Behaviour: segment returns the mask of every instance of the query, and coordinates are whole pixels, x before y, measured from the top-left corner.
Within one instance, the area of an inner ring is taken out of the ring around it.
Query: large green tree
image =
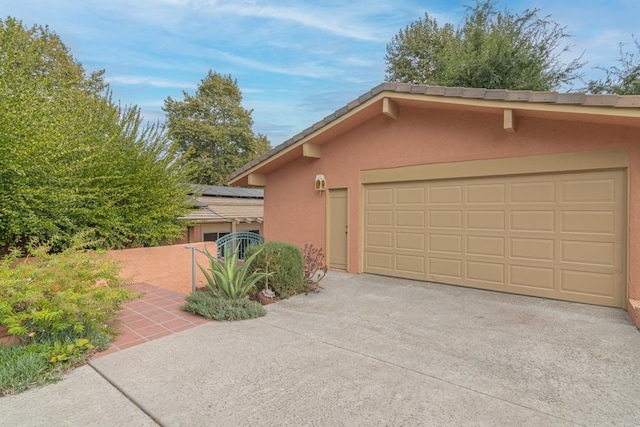
[[[210,70],[207,75],[199,84],[196,92],[193,96],[183,91],[184,100],[175,100],[169,97],[165,100],[164,110],[167,115],[167,122],[171,139],[176,142],[187,157],[191,166],[193,182],[199,184],[224,185],[229,174],[239,167],[268,151],[270,147],[267,138],[261,134],[255,134],[252,129],[253,124],[252,111],[241,107],[242,97],[236,81],[230,76],[224,76]]]
[[[12,17],[0,22],[0,159],[0,252],[12,246],[21,246],[35,240],[56,240],[56,249],[62,249],[69,245],[77,233],[94,233],[103,247],[124,247],[146,244],[156,244],[180,236],[184,226],[177,218],[188,210],[189,186],[176,149],[169,144],[165,131],[159,126],[144,127],[138,110],[134,107],[121,109],[113,102],[100,72],[87,74],[80,63],[75,60],[58,36],[46,27],[36,26],[28,28]]]
[[[640,95],[640,42],[634,37],[632,37],[633,44],[631,50],[625,50],[625,43],[619,43],[619,57],[616,64],[607,69],[607,68],[598,67],[605,72],[605,77],[597,80],[590,80],[586,89],[589,93],[602,94],[633,95]]]
[[[568,47],[562,43],[569,36],[564,27],[546,17],[541,17],[538,9],[528,9],[521,13],[497,9],[495,0],[484,0],[467,7],[467,13],[458,28],[449,23],[440,26],[436,20],[427,14],[396,34],[387,46],[386,63],[386,81],[461,87],[471,87],[493,89],[551,90],[570,83],[579,76],[578,71],[583,65],[578,58],[564,64],[562,58]]]

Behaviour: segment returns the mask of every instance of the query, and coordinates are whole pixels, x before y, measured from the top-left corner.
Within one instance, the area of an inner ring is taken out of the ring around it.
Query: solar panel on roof
[[[219,186],[209,185],[193,185],[194,191],[196,192],[200,192],[204,195],[209,196],[226,197],[249,198],[264,198],[264,189]]]

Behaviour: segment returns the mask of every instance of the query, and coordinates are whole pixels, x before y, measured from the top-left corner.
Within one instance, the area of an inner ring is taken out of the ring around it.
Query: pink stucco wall
[[[532,117],[517,117],[515,133],[507,133],[502,126],[502,114],[438,109],[420,109],[403,107],[396,121],[382,114],[322,145],[322,159],[300,158],[268,174],[265,190],[265,222],[264,233],[267,240],[279,240],[301,245],[308,241],[324,248],[326,237],[325,211],[327,193],[319,195],[314,191],[314,178],[316,174],[325,174],[329,188],[349,188],[349,253],[348,272],[361,272],[361,194],[360,171],[414,165],[573,152],[609,147],[628,146],[630,163],[629,174],[629,298],[640,299],[640,263],[634,262],[640,255],[639,239],[640,213],[640,127],[623,124],[604,124]]]
[[[190,245],[202,251],[206,250],[216,255],[217,248],[214,242],[200,242],[200,243],[129,249],[108,251],[105,255],[106,258],[119,260],[121,268],[120,276],[136,283],[147,283],[176,291],[185,294],[191,293],[192,287],[192,255]],[[206,280],[200,269],[196,268],[196,287],[205,286]],[[206,267],[208,261],[206,256],[196,251],[196,262]]]

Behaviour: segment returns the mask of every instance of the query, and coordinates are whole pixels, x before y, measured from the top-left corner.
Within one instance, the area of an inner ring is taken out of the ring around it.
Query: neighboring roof
[[[628,119],[640,125],[640,95],[593,95],[581,93],[538,92],[534,91],[448,87],[407,84],[403,83],[382,83],[313,125],[277,146],[262,156],[246,164],[228,176],[228,184],[251,185],[249,175],[267,173],[285,163],[304,155],[303,143],[311,143],[320,145],[341,133],[378,115],[383,113],[383,99],[389,98],[401,106],[423,107],[430,104],[448,105],[457,108],[502,109],[511,109],[520,113],[535,114],[550,113],[557,117],[558,113],[586,115],[590,121],[606,121],[618,116],[625,124]]]
[[[205,196],[213,196],[235,198],[257,198],[264,199],[264,190],[260,188],[249,188],[233,187],[210,185],[205,185],[193,184],[194,191]]]
[[[243,222],[252,223],[254,222],[261,223],[264,217],[263,198],[252,198],[205,196],[201,196],[196,199],[198,209],[191,212],[180,219],[202,223],[223,223],[234,222],[239,223]]]

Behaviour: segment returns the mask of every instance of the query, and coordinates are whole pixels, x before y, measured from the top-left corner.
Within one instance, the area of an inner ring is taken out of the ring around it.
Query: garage
[[[325,251],[328,267],[354,274],[365,273],[464,286],[488,290],[627,309],[635,325],[640,327],[640,178],[640,96],[520,91],[387,83],[381,83],[236,172],[229,178],[232,185],[265,187],[265,239],[291,242],[301,247],[308,241]],[[324,190],[315,185],[320,176]]]
[[[363,271],[369,273],[472,287],[483,289],[623,308],[626,282],[626,173],[624,169],[608,170],[436,179],[402,182],[371,183],[364,185],[364,213]]]

